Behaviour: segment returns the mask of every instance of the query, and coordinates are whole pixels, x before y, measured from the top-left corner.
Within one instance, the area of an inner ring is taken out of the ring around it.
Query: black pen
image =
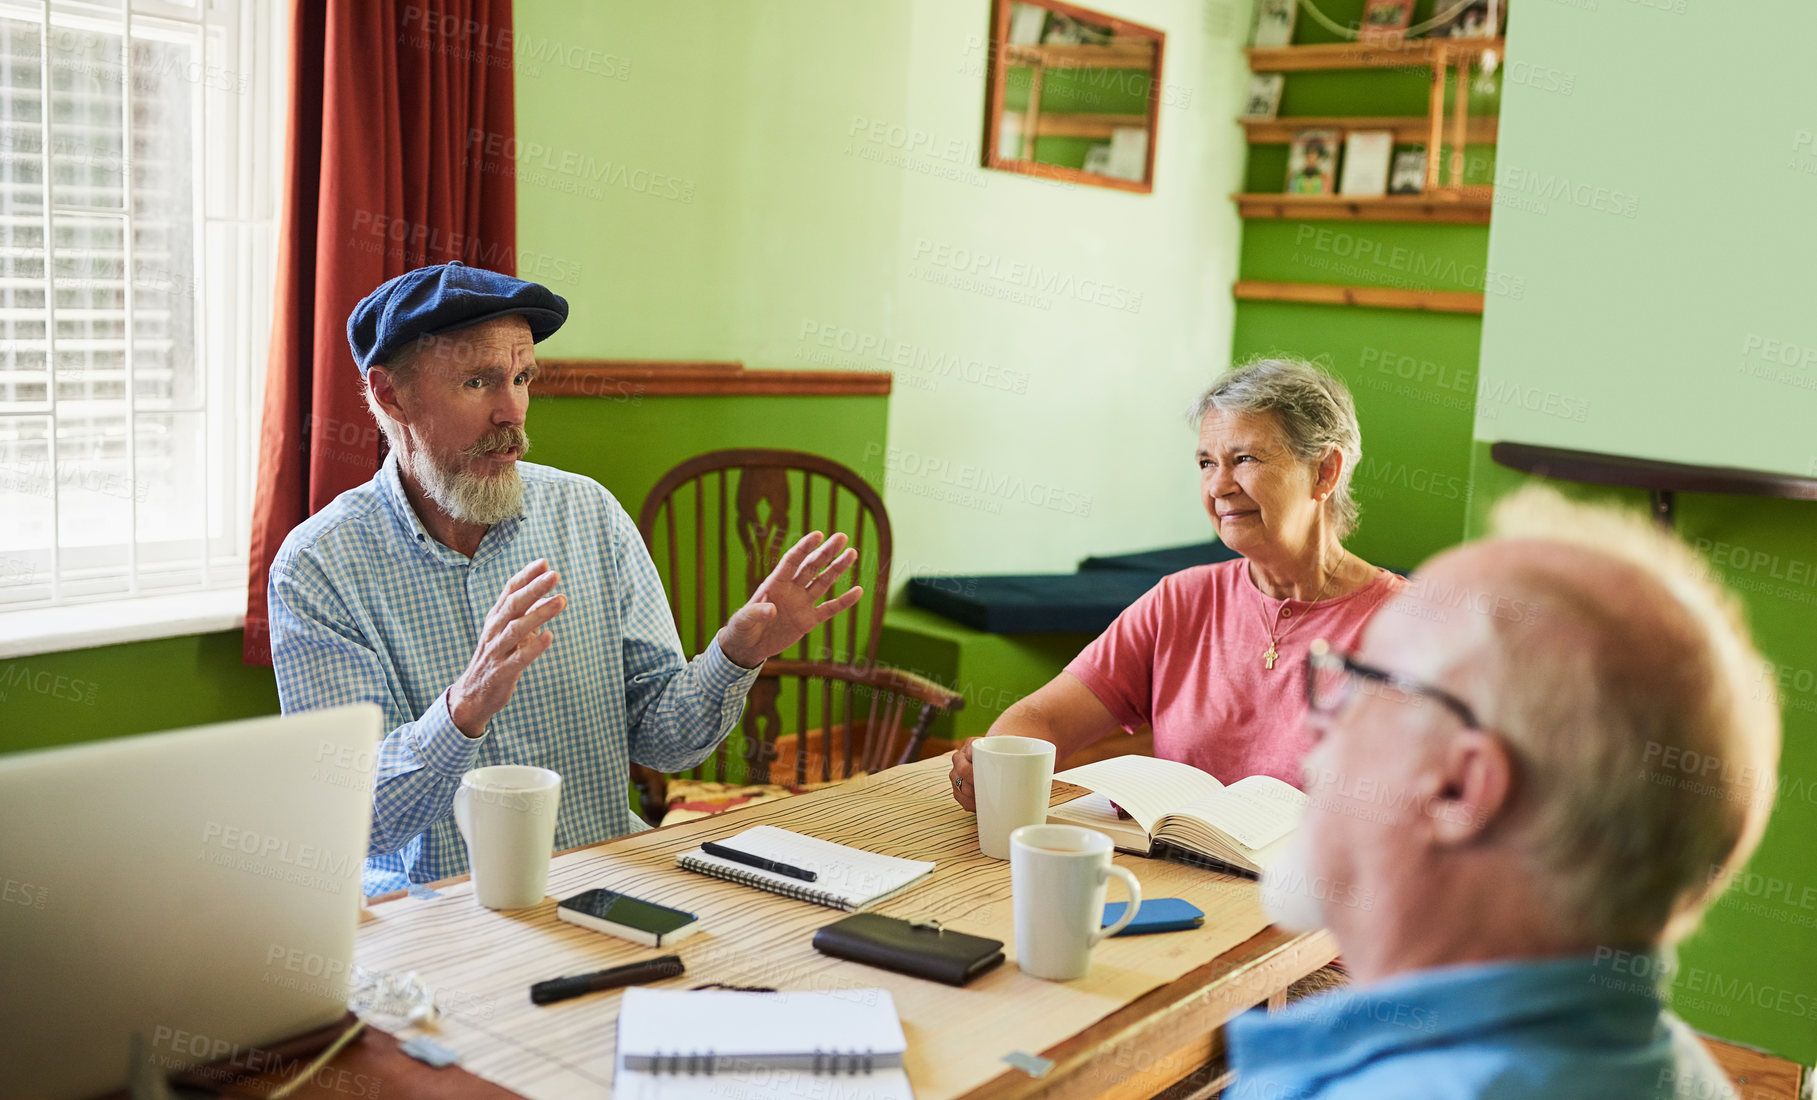
[[[703,842],[701,846],[703,851],[709,854],[757,868],[814,883],[818,877],[816,872],[736,850],[711,842]]]
[[[534,1004],[547,1004],[594,992],[671,978],[683,974],[685,969],[679,955],[669,955],[588,973],[558,978],[536,983],[530,988],[530,998]]]

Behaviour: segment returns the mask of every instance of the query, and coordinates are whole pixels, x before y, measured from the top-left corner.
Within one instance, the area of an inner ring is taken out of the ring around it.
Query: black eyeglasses
[[[1450,692],[1398,674],[1363,664],[1320,639],[1312,641],[1305,674],[1306,697],[1309,709],[1320,714],[1336,714],[1356,695],[1358,682],[1368,685],[1385,685],[1416,699],[1429,698],[1445,707],[1460,719],[1469,730],[1480,730],[1484,728],[1468,705]]]

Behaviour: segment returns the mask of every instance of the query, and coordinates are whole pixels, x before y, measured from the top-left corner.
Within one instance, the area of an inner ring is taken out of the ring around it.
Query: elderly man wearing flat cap
[[[270,569],[272,660],[285,713],[366,700],[385,709],[387,733],[378,752],[374,821],[362,885],[368,896],[464,872],[468,861],[450,812],[454,792],[468,769],[502,763],[538,765],[562,774],[556,848],[584,845],[646,827],[631,811],[626,794],[630,761],[672,772],[703,760],[733,727],[761,664],[861,598],[860,587],[820,602],[856,559],[843,534],[802,538],[700,656],[685,658],[656,572],[631,518],[608,491],[590,478],[524,462],[529,386],[537,372],[533,348],[567,320],[567,302],[542,286],[455,262],[410,271],[376,288],[350,315],[347,334],[369,404],[391,450],[371,482],[343,494],[289,534]]]

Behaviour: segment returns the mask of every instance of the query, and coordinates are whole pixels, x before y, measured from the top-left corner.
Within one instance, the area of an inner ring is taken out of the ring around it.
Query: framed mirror
[[[993,0],[985,117],[984,167],[1053,179],[1143,193],[1151,193],[1165,33],[1159,30],[1058,0]]]

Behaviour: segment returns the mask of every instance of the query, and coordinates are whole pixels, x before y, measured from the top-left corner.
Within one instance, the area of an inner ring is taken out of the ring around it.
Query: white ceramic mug
[[[1106,835],[1078,826],[1041,824],[1019,828],[1010,837],[1016,961],[1020,969],[1036,977],[1053,980],[1068,980],[1084,976],[1090,967],[1090,951],[1103,939],[1123,929],[1136,915],[1143,899],[1140,884],[1131,872],[1112,863],[1113,844]],[[1108,929],[1101,926],[1109,877],[1120,877],[1128,894],[1128,905],[1122,917]]]
[[[499,765],[467,771],[452,801],[456,824],[468,847],[475,899],[483,906],[494,909],[515,909],[532,907],[543,901],[553,847],[561,778],[557,772],[538,767],[518,765]]]
[[[996,859],[1010,859],[1009,837],[1013,831],[1024,826],[1044,823],[1047,817],[1056,749],[1050,741],[1018,736],[979,737],[972,742],[973,777],[979,845],[983,854]]]

